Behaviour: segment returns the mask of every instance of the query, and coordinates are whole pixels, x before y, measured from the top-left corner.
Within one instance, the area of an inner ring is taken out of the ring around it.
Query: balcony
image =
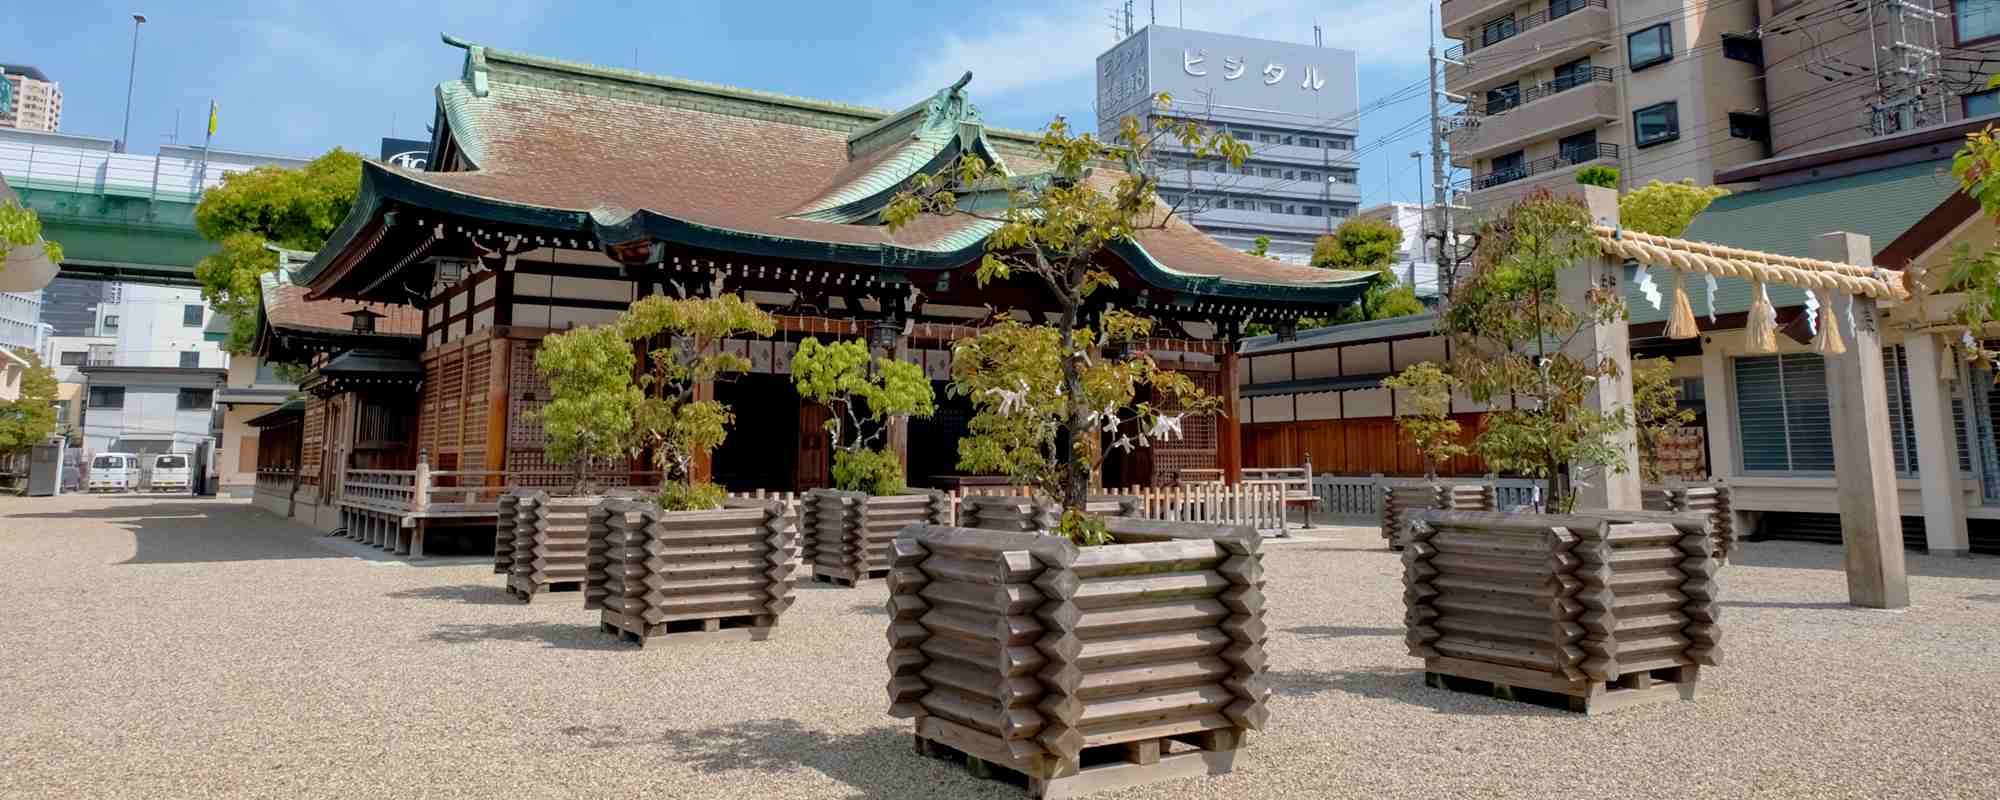
[[[1315,179],[1274,177],[1176,169],[1164,169],[1158,174],[1162,190],[1172,192],[1184,190],[1191,185],[1195,192],[1231,192],[1246,195],[1264,196],[1308,203],[1357,203],[1360,198],[1360,187],[1354,183],[1328,182],[1324,177]]]
[[[1469,167],[1474,161],[1520,149],[1527,143],[1555,138],[1597,128],[1621,120],[1613,69],[1606,67],[1597,67],[1525,89],[1515,102],[1500,107],[1490,106],[1481,98],[1468,104],[1466,113],[1456,118],[1446,137],[1451,146],[1453,164]]]
[[[1266,211],[1226,208],[1210,208],[1193,212],[1182,209],[1186,220],[1199,228],[1218,227],[1300,235],[1316,235],[1328,232],[1345,218],[1275,213]]]
[[[1486,23],[1505,16],[1507,12],[1520,4],[1520,0],[1443,0],[1440,7],[1440,28],[1449,35],[1470,27],[1475,31]]]
[[[1460,94],[1479,92],[1525,73],[1572,61],[1615,44],[1615,33],[1612,15],[1604,0],[1582,0],[1570,5],[1575,9],[1551,19],[1547,10],[1518,19],[1513,25],[1496,29],[1492,35],[1475,30],[1465,32],[1466,43],[1447,50],[1446,57],[1465,62],[1465,66],[1446,65],[1445,84],[1447,91]],[[1483,38],[1491,40],[1479,47],[1469,47]]]
[[[1540,187],[1574,182],[1573,174],[1583,167],[1593,165],[1617,166],[1620,148],[1615,144],[1601,143],[1592,147],[1572,148],[1553,156],[1525,163],[1516,168],[1490,171],[1461,182],[1457,188],[1463,193],[1463,203],[1477,212],[1510,202]]]

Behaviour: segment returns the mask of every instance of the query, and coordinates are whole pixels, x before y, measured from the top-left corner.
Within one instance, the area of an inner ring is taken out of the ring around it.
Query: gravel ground
[[[322,797],[1019,798],[1022,791],[913,754],[906,724],[883,715],[884,590],[804,587],[772,642],[630,647],[599,633],[577,595],[545,596],[527,607],[507,599],[485,558],[435,559],[415,567],[275,518],[240,501],[118,497],[0,498],[0,599],[0,797]],[[1108,798],[1767,797],[1938,798],[1999,796],[2000,559],[1911,559],[1915,607],[1898,614],[1847,608],[1837,548],[1754,543],[1725,577],[1725,666],[1705,671],[1700,701],[1627,710],[1595,719],[1422,687],[1420,666],[1402,647],[1399,565],[1370,528],[1345,528],[1267,548],[1274,697],[1271,730],[1252,737],[1233,775],[1096,795]]]

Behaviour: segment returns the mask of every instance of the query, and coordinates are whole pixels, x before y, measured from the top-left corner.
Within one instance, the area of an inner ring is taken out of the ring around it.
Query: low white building
[[[82,419],[83,447],[87,453],[110,452],[155,453],[195,451],[202,443],[213,441],[216,433],[215,396],[226,380],[227,369],[130,366],[86,366],[82,369],[86,401]]]

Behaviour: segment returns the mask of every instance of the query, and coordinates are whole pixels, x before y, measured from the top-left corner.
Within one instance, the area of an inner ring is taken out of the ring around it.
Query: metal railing
[[[267,162],[254,162],[228,154],[214,154],[207,158],[172,155],[135,155],[77,146],[0,142],[0,174],[12,188],[68,192],[77,194],[118,196],[193,203],[206,188],[219,186],[225,174],[246,171]]]
[[[1481,27],[1478,34],[1481,44],[1478,48],[1468,49],[1465,43],[1448,48],[1443,55],[1449,59],[1461,59],[1469,52],[1493,46],[1550,22],[1589,7],[1608,8],[1607,0],[1554,0],[1542,11],[1509,21],[1505,19],[1492,21]]]
[[[1467,179],[1463,187],[1469,191],[1477,191],[1502,185],[1537,175],[1604,158],[1617,159],[1620,151],[1617,144],[1599,143],[1595,145],[1565,148],[1560,154],[1524,163],[1516,167],[1495,170]]]
[[[1615,71],[1613,67],[1593,66],[1585,69],[1573,71],[1546,82],[1528,88],[1513,95],[1503,95],[1492,102],[1484,98],[1467,98],[1464,115],[1469,118],[1470,127],[1477,127],[1479,118],[1502,114],[1529,103],[1594,83],[1610,84],[1615,81]]]

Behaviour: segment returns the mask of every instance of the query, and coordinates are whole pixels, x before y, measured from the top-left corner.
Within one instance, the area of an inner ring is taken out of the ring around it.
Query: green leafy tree
[[[577,329],[545,338],[536,356],[537,369],[551,381],[551,400],[539,413],[550,439],[551,459],[579,464],[579,492],[587,486],[589,459],[649,453],[662,475],[661,506],[670,510],[708,509],[721,503],[722,489],[693,479],[694,462],[721,445],[734,418],[726,406],[712,399],[696,398],[696,388],[729,374],[748,370],[747,358],[721,350],[721,339],[742,334],[772,335],[776,320],[734,294],[704,299],[672,299],[653,295],[636,302],[612,324]],[[650,348],[645,371],[638,370],[635,348]]]
[[[1590,166],[1578,171],[1576,175],[1576,182],[1580,184],[1613,189],[1617,188],[1621,172],[1616,167],[1600,166]]]
[[[899,492],[906,486],[903,463],[882,448],[889,428],[897,419],[930,417],[936,409],[933,388],[921,365],[873,356],[865,342],[856,339],[823,344],[814,337],[802,341],[792,362],[793,380],[801,396],[826,407],[834,413],[826,425],[836,448],[832,470],[836,488],[884,496]]]
[[[1654,180],[1644,187],[1625,194],[1619,198],[1620,225],[1627,229],[1660,236],[1680,237],[1696,217],[1716,199],[1730,194],[1726,189],[1712,186],[1697,186],[1690,180],[1679,182],[1663,182]]]
[[[55,432],[59,421],[54,404],[59,386],[53,373],[31,350],[15,349],[15,353],[28,361],[29,365],[21,380],[19,398],[9,401],[0,401],[0,453],[12,453],[48,441]]]
[[[5,270],[10,253],[16,248],[34,246],[39,242],[46,257],[53,262],[61,262],[63,255],[62,249],[57,242],[41,240],[42,225],[36,212],[11,201],[0,205],[0,270]]]
[[[1399,283],[1393,271],[1403,238],[1402,228],[1383,220],[1365,217],[1351,217],[1339,225],[1333,233],[1322,236],[1316,242],[1312,262],[1314,266],[1335,269],[1379,272],[1382,277],[1367,288],[1359,303],[1339,310],[1331,318],[1318,318],[1301,321],[1306,325],[1340,324],[1370,320],[1386,319],[1423,313],[1426,309],[1416,295],[1413,287]]]
[[[1952,347],[1963,358],[1984,369],[1993,370],[2000,354],[1984,345],[1984,334],[2000,316],[2000,247],[1976,251],[1963,243],[1955,250],[1947,267],[1921,269],[1916,285],[1924,294],[1962,293],[1961,301],[1948,318],[1966,330]],[[1954,157],[1952,171],[1964,192],[1978,202],[1989,223],[2000,221],[2000,139],[1991,125],[1969,136]],[[1988,88],[2000,88],[2000,75],[1988,83]]]
[[[1450,417],[1453,393],[1458,387],[1458,381],[1436,363],[1426,361],[1411,365],[1398,374],[1383,380],[1384,387],[1405,392],[1410,406],[1398,405],[1399,410],[1411,408],[1398,416],[1398,428],[1424,458],[1427,479],[1436,481],[1438,465],[1467,454],[1470,449],[1461,443],[1461,424]]]
[[[252,343],[260,276],[277,269],[277,255],[264,247],[267,243],[294,250],[317,251],[348,213],[359,191],[361,156],[338,147],[297,169],[269,165],[226,175],[221,185],[205,191],[195,211],[196,230],[221,249],[197,263],[195,273],[202,287],[204,300],[218,311],[230,315],[233,327],[222,349],[237,354],[247,352]]]
[[[1260,235],[1253,240],[1253,247],[1247,252],[1251,255],[1261,257],[1268,257],[1268,252],[1271,241],[1269,236],[1262,236]]]
[[[1562,513],[1574,509],[1576,481],[1603,469],[1622,471],[1625,463],[1613,437],[1632,425],[1627,411],[1602,412],[1586,404],[1598,381],[1618,378],[1617,353],[1574,353],[1569,346],[1595,325],[1625,320],[1624,301],[1615,288],[1598,286],[1587,291],[1582,307],[1573,307],[1558,294],[1557,274],[1598,255],[1588,212],[1581,204],[1537,191],[1484,226],[1472,269],[1441,318],[1441,330],[1449,337],[1455,354],[1451,372],[1476,402],[1509,404],[1488,412],[1474,447],[1493,469],[1548,480],[1545,508]]]
[[[1171,435],[1182,414],[1210,412],[1217,406],[1182,375],[1161,369],[1142,354],[1110,359],[1102,348],[1150,332],[1150,322],[1114,308],[1100,313],[1095,328],[1084,321],[1086,303],[1097,291],[1118,285],[1099,260],[1104,249],[1144,228],[1165,226],[1174,211],[1157,202],[1158,177],[1147,171],[1151,146],[1162,137],[1176,141],[1195,158],[1220,158],[1240,167],[1250,148],[1224,133],[1206,131],[1194,121],[1156,118],[1148,129],[1128,116],[1108,143],[1089,133],[1075,134],[1061,118],[1049,124],[1036,148],[1053,172],[1041,179],[1018,179],[997,174],[978,156],[966,153],[945,173],[917,176],[911,188],[895,197],[884,216],[893,231],[924,215],[970,215],[1000,223],[975,274],[981,285],[1018,276],[1042,284],[1059,311],[1051,328],[1004,322],[957,346],[952,391],[971,398],[977,410],[970,436],[960,442],[961,467],[1002,472],[1039,487],[1067,509],[1060,531],[1086,544],[1101,543],[1102,528],[1083,517],[1092,472],[1108,450],[1093,457],[1094,444],[1107,435],[1121,448]],[[1123,172],[1095,179],[1087,169],[1104,161],[1123,165]],[[961,195],[990,195],[1005,193],[1004,208],[995,203],[959,203]],[[1140,387],[1150,388],[1152,400],[1138,400]]]
[[[536,368],[550,384],[550,399],[537,414],[547,436],[546,453],[553,462],[574,464],[578,474],[576,491],[586,489],[591,461],[621,457],[635,446],[634,418],[645,397],[633,379],[637,361],[633,348],[617,326],[606,325],[580,328],[544,338],[535,355]]]
[[[1695,412],[1680,407],[1678,388],[1674,380],[1676,372],[1674,363],[1667,357],[1639,360],[1633,364],[1634,407],[1637,443],[1642,456],[1641,463],[1643,477],[1649,481],[1658,482],[1663,476],[1655,459],[1660,446],[1670,434],[1694,422]]]

